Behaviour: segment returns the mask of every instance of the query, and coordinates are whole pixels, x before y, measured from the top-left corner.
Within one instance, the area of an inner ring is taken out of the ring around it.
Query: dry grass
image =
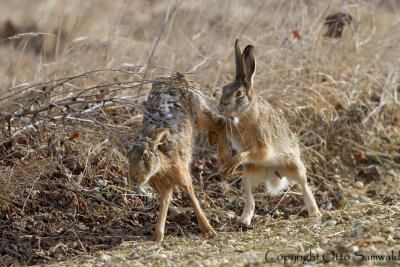
[[[126,173],[125,154],[129,143],[133,142],[141,120],[141,105],[152,79],[176,71],[191,73],[190,77],[201,84],[201,90],[211,97],[214,92],[219,100],[221,87],[233,78],[234,71],[233,48],[234,39],[238,37],[243,45],[249,43],[256,47],[257,65],[255,88],[258,93],[284,112],[292,128],[300,137],[303,154],[313,185],[319,188],[317,200],[325,202],[336,193],[337,188],[346,191],[345,187],[366,164],[378,164],[386,171],[399,166],[400,160],[399,69],[400,37],[398,33],[400,8],[395,1],[237,1],[95,1],[28,1],[13,2],[1,0],[0,9],[5,10],[16,27],[35,30],[26,39],[22,32],[6,40],[0,36],[0,145],[0,196],[1,210],[11,213],[15,210],[23,211],[32,191],[41,181],[63,172],[63,168],[69,168],[69,179],[87,180],[86,188],[102,179],[122,180]],[[353,24],[345,26],[342,38],[335,39],[324,37],[324,17],[339,10],[353,15]],[[44,45],[39,55],[29,47],[35,41]],[[295,36],[292,31],[298,31],[300,39]],[[33,118],[39,127],[32,127]],[[332,181],[338,174],[341,179]]]

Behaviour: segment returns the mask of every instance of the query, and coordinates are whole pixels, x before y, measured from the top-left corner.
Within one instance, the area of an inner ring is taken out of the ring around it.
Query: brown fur
[[[196,213],[201,231],[205,235],[215,233],[204,214],[195,195],[189,170],[191,159],[194,127],[213,131],[219,141],[218,145],[219,161],[221,165],[230,158],[230,150],[227,145],[228,141],[218,123],[215,122],[214,113],[209,105],[195,92],[197,85],[178,72],[175,76],[160,78],[154,82],[148,98],[144,115],[142,130],[142,135],[129,152],[129,179],[141,184],[147,182],[161,195],[161,203],[155,232],[152,241],[161,241],[164,235],[164,229],[168,208],[172,195],[173,186],[179,185],[186,191],[190,198]]]
[[[252,186],[261,182],[268,182],[274,192],[284,187],[283,175],[292,181],[300,183],[303,189],[303,196],[310,216],[320,216],[319,211],[311,191],[308,187],[305,168],[300,158],[300,152],[297,138],[290,130],[286,121],[282,115],[273,109],[267,101],[257,96],[253,87],[253,77],[256,69],[254,47],[248,44],[242,55],[237,39],[235,45],[236,72],[235,81],[223,87],[223,91],[219,105],[220,113],[227,118],[224,122],[226,135],[232,142],[238,153],[228,162],[221,167],[221,174],[230,175],[239,165],[244,164],[243,186],[246,196],[246,204],[241,219],[244,223],[249,224],[254,211],[254,201],[251,191]]]

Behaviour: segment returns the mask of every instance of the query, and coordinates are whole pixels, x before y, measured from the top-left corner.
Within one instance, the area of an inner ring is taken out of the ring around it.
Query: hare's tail
[[[281,177],[275,176],[272,178],[267,180],[266,182],[266,186],[267,190],[270,194],[275,195],[279,193],[288,187],[289,184],[287,178],[285,177]]]

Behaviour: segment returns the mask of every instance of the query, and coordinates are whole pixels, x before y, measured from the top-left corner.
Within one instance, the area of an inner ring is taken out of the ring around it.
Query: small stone
[[[146,251],[150,252],[158,250],[160,248],[157,246],[151,246],[147,248]]]
[[[124,255],[118,255],[114,257],[115,260],[121,262],[127,261],[126,260],[126,259]]]
[[[355,182],[353,186],[358,189],[362,189],[364,187],[364,183],[362,181],[359,181]]]
[[[226,245],[225,248],[232,250],[235,248],[231,245]]]
[[[349,247],[348,246],[348,250],[350,253],[354,253],[358,251],[359,251],[359,247],[357,245],[353,245]]]
[[[188,239],[193,240],[199,240],[199,237],[197,235],[189,233],[187,236]]]
[[[168,257],[166,254],[159,254],[158,257],[162,259],[164,259]]]
[[[145,265],[140,262],[136,261],[132,262],[129,262],[129,266],[134,267],[144,267]]]
[[[356,226],[351,234],[352,237],[358,237],[363,236],[365,231],[365,227],[364,226],[359,224],[359,225]]]
[[[163,266],[170,267],[176,266],[177,265],[172,262],[173,261],[168,260],[166,260],[163,262]]]
[[[189,265],[191,265],[197,267],[203,267],[204,265],[199,261],[194,261],[194,262]]]
[[[127,258],[130,259],[138,259],[140,257],[138,253],[134,253],[132,254]]]
[[[337,222],[333,220],[330,220],[326,222],[325,225],[326,226],[334,226],[338,223]]]
[[[223,259],[219,262],[222,264],[228,264],[229,262],[229,260],[227,259]]]
[[[360,221],[360,225],[361,224],[365,226],[370,226],[371,224],[372,223],[368,220],[362,220],[364,221]]]
[[[100,256],[99,260],[103,262],[111,262],[111,256],[106,254],[104,254]]]
[[[395,228],[393,227],[389,227],[385,230],[388,230],[385,232],[389,233],[393,233],[395,230]]]
[[[317,247],[314,249],[316,254],[319,255],[324,255],[322,254],[326,251],[324,250],[320,247]]]

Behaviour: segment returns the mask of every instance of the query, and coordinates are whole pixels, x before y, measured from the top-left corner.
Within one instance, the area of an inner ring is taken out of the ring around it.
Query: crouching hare
[[[161,196],[161,203],[158,215],[156,229],[152,240],[158,242],[163,239],[165,222],[174,186],[179,185],[187,192],[193,205],[201,231],[204,235],[213,234],[214,231],[204,214],[195,195],[189,170],[192,153],[192,146],[194,127],[210,130],[217,134],[220,164],[224,163],[228,158],[231,151],[227,149],[229,142],[224,134],[213,120],[213,113],[211,107],[196,93],[191,89],[196,88],[196,84],[190,81],[183,75],[178,73],[174,76],[159,78],[154,82],[146,104],[141,136],[128,153],[129,169],[129,179],[137,184],[149,183]]]
[[[218,108],[225,119],[225,133],[238,153],[220,168],[222,175],[229,175],[234,172],[237,167],[242,164],[244,169],[242,184],[246,200],[244,209],[240,219],[242,223],[249,225],[253,216],[255,204],[252,192],[252,186],[265,182],[269,191],[276,194],[287,186],[287,180],[299,183],[302,188],[304,201],[310,216],[321,216],[311,190],[307,184],[306,169],[300,158],[300,151],[297,138],[290,130],[286,121],[282,115],[273,109],[267,101],[257,96],[253,87],[253,78],[256,68],[256,61],[254,47],[249,45],[245,48],[242,55],[237,39],[235,43],[236,76],[233,82],[223,87],[223,91]]]

